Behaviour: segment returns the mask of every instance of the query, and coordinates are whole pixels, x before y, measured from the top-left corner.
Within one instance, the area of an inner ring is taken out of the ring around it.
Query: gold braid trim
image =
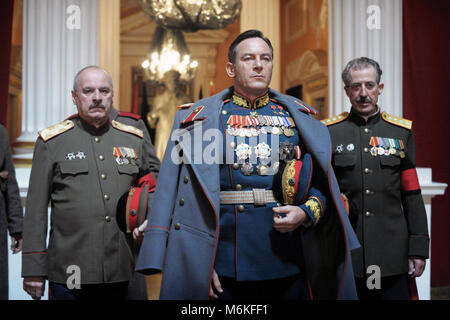
[[[295,188],[288,183],[290,179],[295,177],[295,166],[296,160],[294,159],[295,160],[290,160],[286,165],[285,169],[282,176],[282,184],[283,198],[285,202],[284,205],[292,205],[294,202],[295,192]]]
[[[233,103],[237,104],[236,105],[252,109],[254,109],[262,107],[268,104],[270,99],[268,93],[261,97],[257,98],[252,106],[250,102],[247,98],[240,95],[235,92],[232,97]]]
[[[314,214],[314,220],[315,218],[314,225],[316,225],[320,219],[322,215],[323,210],[323,206],[321,200],[318,198],[314,196],[312,196],[305,202],[305,206]]]

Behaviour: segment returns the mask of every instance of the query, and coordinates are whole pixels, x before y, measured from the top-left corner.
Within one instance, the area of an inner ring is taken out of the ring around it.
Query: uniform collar
[[[363,126],[377,123],[381,118],[381,115],[380,108],[378,105],[377,108],[378,108],[376,113],[368,118],[366,123],[364,118],[359,115],[353,108],[354,107],[351,108],[350,117],[356,124]]]
[[[77,117],[76,120],[77,125],[83,130],[94,136],[100,136],[107,132],[110,128],[111,126],[111,122],[107,121],[104,125],[98,128],[96,128],[85,121],[79,117]]]
[[[246,107],[244,108],[255,109],[260,108],[266,106],[269,102],[269,92],[268,92],[262,96],[257,98],[252,105],[249,99],[241,95],[240,95],[234,91],[233,94],[232,99],[233,103],[239,106]]]

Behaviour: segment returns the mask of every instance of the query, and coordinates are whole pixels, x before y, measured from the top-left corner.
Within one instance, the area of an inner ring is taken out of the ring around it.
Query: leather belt
[[[246,204],[265,205],[268,203],[278,202],[274,195],[272,190],[258,189],[254,189],[247,191],[220,191],[220,204]]]

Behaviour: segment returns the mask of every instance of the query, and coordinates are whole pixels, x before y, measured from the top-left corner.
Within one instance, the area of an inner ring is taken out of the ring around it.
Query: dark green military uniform
[[[92,284],[128,281],[131,277],[134,266],[134,260],[124,233],[120,231],[116,222],[116,209],[118,200],[138,178],[140,172],[147,172],[148,162],[143,147],[143,135],[142,130],[113,121],[96,130],[77,117],[39,132],[40,136],[36,142],[28,194],[24,224],[24,235],[22,269],[22,277],[39,276],[48,277],[49,281],[65,284],[68,277],[67,268],[73,264],[81,269],[81,284]],[[48,245],[46,245],[47,231],[47,209],[49,200],[51,207],[51,227]]]
[[[381,111],[369,118],[367,122],[352,110],[350,114],[346,112],[338,116],[323,121],[328,127],[332,139],[333,157],[333,164],[341,192],[348,197],[355,216],[354,226],[362,247],[352,251],[353,266],[356,277],[367,276],[367,266],[379,265],[382,277],[408,273],[408,257],[413,256],[427,258],[429,254],[429,241],[425,209],[415,168],[415,156],[414,137],[411,129],[412,121],[395,117]]]

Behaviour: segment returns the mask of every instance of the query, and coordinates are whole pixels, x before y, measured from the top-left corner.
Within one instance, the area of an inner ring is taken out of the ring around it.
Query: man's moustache
[[[357,99],[356,102],[359,103],[371,103],[372,101],[372,99],[368,97],[361,97]]]
[[[102,104],[94,105],[96,104],[92,104],[89,106],[89,110],[96,108],[100,108],[105,109],[107,108]]]

